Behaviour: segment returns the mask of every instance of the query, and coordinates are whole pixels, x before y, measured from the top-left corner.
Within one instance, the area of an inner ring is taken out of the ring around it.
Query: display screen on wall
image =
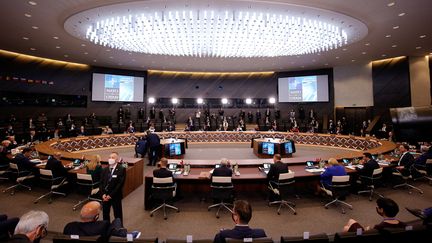
[[[313,75],[309,76],[284,77],[278,79],[278,92],[279,102],[329,102],[329,94],[328,75]]]
[[[139,77],[109,74],[93,73],[92,92],[92,101],[104,101],[137,102],[143,102],[144,92],[144,77]]]

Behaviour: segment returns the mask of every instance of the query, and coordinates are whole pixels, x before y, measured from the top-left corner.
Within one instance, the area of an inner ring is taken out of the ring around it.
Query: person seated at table
[[[367,153],[363,153],[363,158],[362,162],[363,168],[359,169],[361,168],[356,167],[356,169],[360,175],[368,177],[371,177],[373,173],[374,170],[379,168],[380,167],[376,160],[375,161],[370,153],[366,152]]]
[[[397,203],[393,200],[389,198],[383,198],[379,197],[376,202],[377,206],[376,207],[376,212],[383,218],[381,222],[373,227],[374,229],[379,230],[398,229],[396,228],[404,229],[407,224],[395,218],[399,211],[399,207]],[[369,230],[370,226],[364,227],[361,225],[354,219],[350,219],[343,229],[344,232],[357,232],[357,229],[361,228],[363,230]]]
[[[101,159],[100,155],[96,155],[92,157],[91,157],[90,161],[87,163],[86,168],[86,173],[91,175],[93,180],[93,182],[99,182],[101,177],[102,168],[101,163],[100,164]]]
[[[410,171],[410,168],[414,162],[414,158],[412,154],[409,151],[409,145],[405,144],[401,144],[398,149],[399,149],[399,152],[400,156],[398,160],[392,160],[393,167],[394,166],[396,166],[397,170],[401,172],[404,175],[408,175],[410,174],[409,169]]]
[[[80,221],[70,222],[64,227],[63,234],[66,235],[93,236],[101,236],[101,241],[106,242],[110,236],[127,237],[127,229],[123,228],[121,222],[119,218],[114,219],[111,223],[105,220],[98,220],[101,209],[101,204],[96,201],[90,201],[83,206],[80,213]],[[142,232],[134,231],[130,233],[132,234],[134,238],[138,238],[141,233]]]
[[[426,164],[427,160],[432,159],[432,146],[428,147],[422,147],[421,149],[422,153],[418,158],[414,160],[411,170],[412,176],[415,178],[420,177],[423,175],[418,171],[421,170],[426,170],[430,175],[432,168],[432,166],[429,166],[429,169],[428,166]]]
[[[15,228],[19,221],[19,218],[13,217],[15,218],[10,218],[5,214],[0,214],[0,241],[3,241],[9,239],[14,233]]]
[[[153,176],[157,178],[160,178],[173,177],[173,172],[167,169],[168,163],[168,161],[165,157],[161,158],[158,164],[158,166],[159,168],[153,170]]]
[[[3,142],[1,146],[0,144],[0,167],[7,167],[11,161],[8,157],[8,154],[7,147],[3,146]],[[10,141],[5,140],[8,142]]]
[[[331,189],[332,181],[332,177],[335,176],[340,176],[347,175],[347,174],[344,167],[340,165],[336,159],[334,158],[330,158],[328,161],[328,165],[329,165],[325,170],[320,176],[321,180],[321,183],[324,188],[329,190]]]
[[[252,208],[248,201],[242,200],[238,200],[234,202],[232,218],[236,226],[232,229],[223,229],[215,235],[213,243],[225,243],[227,238],[237,239],[252,238],[260,238],[267,237],[265,231],[262,229],[254,229],[250,228],[248,224],[252,217]]]
[[[275,188],[276,183],[279,179],[279,175],[283,173],[288,173],[289,171],[288,166],[287,164],[282,162],[281,160],[281,156],[280,154],[276,154],[273,156],[273,160],[274,164],[271,164],[269,171],[267,175],[267,180],[269,184],[270,188]],[[270,202],[275,201],[280,199],[280,196],[277,191],[273,190],[270,190],[269,200]]]
[[[17,164],[18,167],[20,171],[25,171],[32,172],[37,174],[39,170],[35,163],[33,163],[30,161],[32,149],[27,147],[23,149],[22,152],[16,155],[12,162],[13,163]]]
[[[29,134],[25,135],[23,139],[24,141],[24,143],[33,143],[40,139],[38,139],[38,135],[36,134],[36,130],[34,129],[30,129]]]
[[[67,178],[67,170],[63,165],[61,161],[61,156],[62,156],[61,152],[55,152],[54,155],[49,158],[45,167],[45,169],[50,170],[51,170],[54,178],[61,177]]]
[[[224,158],[222,158],[220,163],[220,167],[214,169],[212,175],[213,176],[230,177],[232,176],[232,170],[230,167],[230,163],[228,159]]]
[[[7,139],[8,141],[9,139],[10,143],[7,148],[9,151],[17,147],[18,147],[18,145],[15,139],[15,136],[8,136]]]

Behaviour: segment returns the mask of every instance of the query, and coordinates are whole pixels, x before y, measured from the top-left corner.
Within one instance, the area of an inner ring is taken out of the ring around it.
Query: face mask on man
[[[116,160],[111,158],[109,159],[108,160],[109,165],[114,165],[116,161],[114,161]]]

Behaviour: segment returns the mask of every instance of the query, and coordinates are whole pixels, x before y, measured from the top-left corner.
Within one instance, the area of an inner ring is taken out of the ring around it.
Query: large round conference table
[[[251,131],[239,132],[223,131],[198,132],[158,132],[159,137],[168,138],[185,139],[189,144],[198,143],[252,143],[253,139],[270,137],[293,140],[296,144],[320,147],[326,147],[343,148],[346,152],[336,155],[336,159],[348,158],[349,159],[362,157],[364,151],[373,154],[382,154],[395,150],[395,143],[370,137],[365,137],[325,134],[280,132],[259,132]],[[83,152],[96,151],[102,149],[112,148],[131,147],[135,145],[135,137],[144,136],[143,132],[133,134],[120,134],[78,137],[59,139],[52,139],[43,143],[36,145],[36,149],[40,154],[51,155],[58,151],[62,152],[63,159],[68,160],[82,159]],[[186,176],[180,174],[175,175],[180,191],[184,187],[186,191],[200,192],[209,190],[209,183],[208,172],[217,161],[202,158],[198,160],[183,161],[191,165],[191,172]],[[127,179],[125,185],[125,196],[143,184],[145,178],[144,209],[151,209],[150,195],[153,176],[150,170],[143,176],[143,159],[123,158],[129,165],[127,171]],[[235,160],[240,168],[240,176],[233,176],[233,183],[242,191],[249,189],[256,190],[256,186],[262,187],[267,176],[257,168],[267,159],[258,159]],[[296,173],[295,177],[297,181],[318,177],[320,174],[305,172],[304,161],[295,160],[295,155],[288,161],[283,161],[290,164],[290,169]],[[177,163],[181,160],[170,160],[169,163]]]

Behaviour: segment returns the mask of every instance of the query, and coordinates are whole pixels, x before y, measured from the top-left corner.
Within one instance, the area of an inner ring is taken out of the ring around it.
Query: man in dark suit
[[[226,158],[222,158],[221,160],[220,167],[214,169],[212,176],[230,177],[232,176],[232,169],[228,166],[230,166],[229,162]]]
[[[13,160],[12,161],[12,162],[17,164],[19,170],[21,171],[25,171],[37,173],[38,172],[38,168],[37,168],[35,163],[33,163],[30,161],[31,153],[31,148],[27,148],[27,147],[23,149],[22,153],[17,154]]]
[[[403,175],[409,175],[411,166],[413,165],[414,161],[415,160],[413,156],[409,151],[409,147],[407,144],[403,144],[399,146],[400,156],[399,160],[397,162],[397,167],[399,167]]]
[[[363,154],[363,168],[359,169],[361,168],[356,167],[357,172],[358,170],[359,175],[370,177],[372,176],[374,170],[379,168],[380,167],[378,163],[373,159],[371,154],[366,152],[366,153]]]
[[[289,171],[288,166],[287,164],[282,162],[281,159],[281,155],[276,153],[273,157],[274,164],[271,165],[269,171],[267,175],[267,180],[269,184],[270,189],[274,187],[275,187],[275,182],[279,181],[279,174],[286,173],[290,172]],[[272,190],[270,190],[269,199],[270,202],[275,201],[280,199],[280,195],[276,192]]]
[[[135,148],[135,157],[139,157],[137,156],[141,155],[141,158],[144,158],[146,154],[147,150],[147,141],[145,136],[142,137],[141,137],[136,141]]]
[[[167,169],[168,161],[166,158],[161,158],[160,162],[159,163],[159,168],[154,170],[153,171],[153,176],[157,178],[162,178],[173,177],[173,172]]]
[[[267,237],[263,229],[253,229],[248,226],[248,224],[252,216],[252,208],[250,204],[246,201],[242,200],[238,200],[234,202],[232,218],[236,226],[232,229],[222,230],[217,234],[215,235],[214,242],[217,243],[222,243],[226,242],[226,238],[240,239],[249,238],[258,238]]]
[[[62,155],[60,152],[56,152],[54,155],[49,158],[45,167],[45,169],[50,170],[52,171],[53,177],[57,178],[58,177],[62,177],[66,178],[67,174],[67,170],[63,165],[60,160]]]
[[[146,165],[153,166],[155,165],[158,158],[158,152],[160,144],[160,140],[159,136],[155,133],[150,131],[147,131],[147,142],[149,149],[149,163]]]
[[[118,164],[119,160],[118,152],[112,152],[110,155],[108,160],[109,166],[103,169],[101,175],[100,187],[100,191],[102,195],[103,215],[103,219],[110,221],[110,209],[112,205],[114,213],[114,218],[120,218],[123,225],[122,202],[122,189],[125,181],[126,175],[126,169],[122,165]]]
[[[80,217],[81,221],[70,222],[64,227],[63,234],[68,235],[91,236],[101,236],[101,241],[106,242],[111,235],[116,236],[123,237],[127,237],[127,231],[124,227],[123,229],[120,219],[117,218],[113,220],[111,224],[107,221],[103,220],[98,220],[101,209],[100,203],[96,201],[90,201],[83,206],[80,213]],[[134,231],[130,233],[132,233],[135,239],[139,236],[140,232]]]

